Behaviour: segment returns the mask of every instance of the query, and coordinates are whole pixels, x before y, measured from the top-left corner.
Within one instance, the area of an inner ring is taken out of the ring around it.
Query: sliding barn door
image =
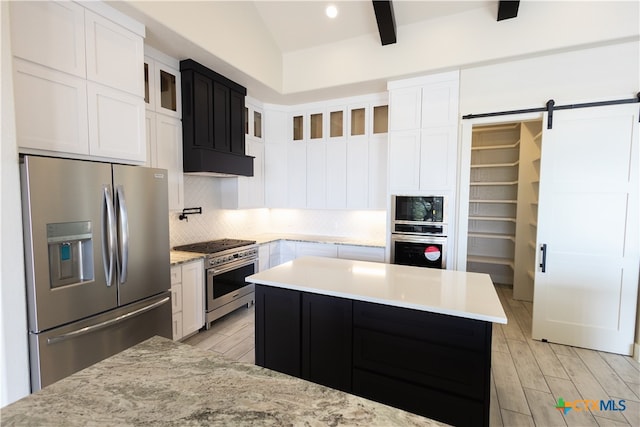
[[[552,129],[547,129],[545,116],[540,172],[537,245],[538,249],[535,279],[533,324],[532,337],[536,339],[628,355],[632,353],[635,329],[640,255],[639,247],[640,219],[638,204],[639,182],[638,103],[611,106],[554,111]]]

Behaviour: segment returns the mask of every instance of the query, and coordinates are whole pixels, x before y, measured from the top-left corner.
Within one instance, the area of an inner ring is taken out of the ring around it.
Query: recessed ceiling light
[[[326,15],[330,18],[334,18],[337,16],[338,12],[337,7],[334,5],[329,5],[326,9]]]

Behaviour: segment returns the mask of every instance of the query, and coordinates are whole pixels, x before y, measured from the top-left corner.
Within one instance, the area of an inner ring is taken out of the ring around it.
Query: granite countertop
[[[375,402],[253,365],[229,361],[213,353],[158,337],[154,337],[148,340],[55,383],[2,409],[2,425],[116,426],[175,426],[198,425],[240,426],[291,425],[321,426],[325,425],[372,426],[440,426],[444,424]]]
[[[303,242],[320,243],[373,247],[385,248],[386,243],[382,240],[374,239],[366,239],[339,237],[331,236],[311,235],[289,234],[272,234],[266,233],[266,234],[243,236],[242,239],[256,241],[257,244],[263,244],[283,240]],[[172,266],[181,264],[199,259],[206,258],[206,254],[182,251],[170,250],[170,263]]]
[[[321,243],[344,245],[375,247],[385,248],[386,242],[382,239],[361,238],[347,237],[316,235],[266,233],[257,235],[246,236],[242,237],[249,240],[255,240],[257,244],[262,244],[272,242],[279,240],[285,240],[302,242]]]
[[[507,318],[489,275],[481,273],[470,273],[458,271],[350,260],[319,257],[302,257],[247,277],[247,282],[394,306],[472,319],[507,324]]]
[[[191,252],[180,251],[170,250],[170,263],[172,266],[181,264],[205,258],[207,256],[206,254]]]

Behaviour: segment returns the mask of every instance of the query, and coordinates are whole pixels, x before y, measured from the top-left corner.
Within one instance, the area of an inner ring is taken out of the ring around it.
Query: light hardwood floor
[[[531,339],[532,303],[513,300],[511,287],[497,286],[496,288],[508,318],[508,325],[494,324],[492,350],[491,426],[640,426],[640,365],[631,358],[619,355],[536,341]],[[247,308],[242,308],[216,321],[208,331],[204,331],[186,339],[185,343],[218,353],[230,359],[255,364],[254,341],[254,307]],[[566,415],[555,409],[556,401],[561,397],[567,402],[576,400],[625,400],[625,411],[582,411],[570,410]]]

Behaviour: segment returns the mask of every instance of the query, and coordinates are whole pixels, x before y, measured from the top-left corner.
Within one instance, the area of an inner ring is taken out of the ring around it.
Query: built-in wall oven
[[[447,250],[447,200],[445,196],[415,196],[393,195],[392,199],[391,249],[391,263],[396,264],[442,269],[446,268]]]
[[[233,239],[222,239],[213,241],[196,243],[173,248],[178,250],[203,253],[208,254],[205,260],[205,296],[206,300],[205,309],[205,327],[208,329],[213,321],[245,305],[254,303],[254,285],[245,282],[245,278],[258,272],[258,246],[252,241]]]

